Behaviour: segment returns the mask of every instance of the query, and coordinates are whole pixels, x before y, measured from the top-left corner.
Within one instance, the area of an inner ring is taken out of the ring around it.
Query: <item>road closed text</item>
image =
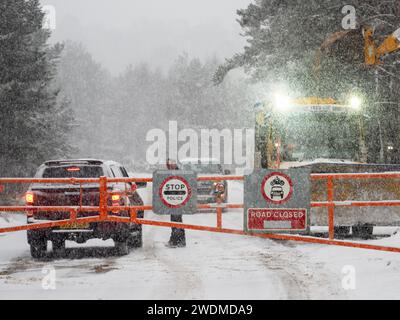
[[[247,217],[248,229],[251,230],[305,230],[307,227],[307,209],[249,209]]]
[[[302,219],[306,214],[305,210],[257,210],[253,211],[251,211],[250,216],[251,214],[250,218],[256,218],[261,219],[259,218],[270,219],[284,220],[293,219]]]

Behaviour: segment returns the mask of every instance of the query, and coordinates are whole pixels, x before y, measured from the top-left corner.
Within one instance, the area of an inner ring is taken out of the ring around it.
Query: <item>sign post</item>
[[[170,215],[194,214],[197,210],[197,176],[194,172],[186,171],[156,171],[153,175],[153,210],[155,214]]]
[[[244,215],[244,231],[254,233],[292,233],[305,234],[309,233],[310,227],[310,219],[309,214],[310,210],[311,192],[310,169],[306,168],[298,168],[286,170],[259,170],[250,175],[245,177],[245,181],[244,190],[245,190],[244,203],[245,210]]]

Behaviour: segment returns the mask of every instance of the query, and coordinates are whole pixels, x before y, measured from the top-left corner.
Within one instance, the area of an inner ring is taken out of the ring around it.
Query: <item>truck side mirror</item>
[[[231,171],[226,169],[225,171],[224,169],[224,175],[230,175],[231,173]]]
[[[147,186],[147,182],[136,182],[137,189],[138,188],[146,188]]]

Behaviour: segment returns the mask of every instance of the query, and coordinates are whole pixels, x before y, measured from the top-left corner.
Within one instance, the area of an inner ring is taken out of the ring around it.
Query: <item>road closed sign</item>
[[[250,175],[245,177],[244,212],[244,228],[246,232],[261,233],[309,233],[311,181],[310,180],[310,168],[296,168],[287,170],[259,170]]]
[[[157,214],[173,215],[190,214],[196,213],[197,209],[197,175],[193,172],[187,171],[176,170],[172,171],[157,171],[153,173],[153,211]]]
[[[248,230],[275,231],[305,231],[307,227],[307,209],[248,209]]]
[[[180,176],[172,176],[164,180],[159,189],[159,193],[161,200],[167,207],[172,208],[180,208],[186,204],[190,199],[192,192],[191,187],[186,179]]]

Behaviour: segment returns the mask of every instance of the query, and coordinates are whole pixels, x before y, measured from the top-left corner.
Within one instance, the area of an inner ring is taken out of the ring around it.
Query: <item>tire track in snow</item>
[[[186,248],[171,248],[165,247],[162,243],[162,248],[159,247],[160,241],[155,241],[157,232],[156,231],[160,228],[148,226],[149,230],[145,233],[144,248],[144,254],[146,259],[155,260],[163,264],[168,271],[168,273],[173,275],[174,280],[172,286],[176,296],[168,298],[185,299],[190,299],[201,298],[198,294],[203,292],[202,281],[193,268],[196,264],[190,266],[186,263],[179,262],[179,255],[185,255]],[[160,288],[154,287],[152,297],[157,296],[157,292]],[[166,236],[164,243],[168,242],[169,234],[162,232],[163,236]]]
[[[320,298],[318,292],[324,291],[323,296],[327,296],[333,298],[346,298],[341,296],[344,292],[338,290],[338,285],[332,282],[333,277],[328,271],[324,270],[322,263],[316,265],[312,264],[305,254],[296,249],[299,244],[294,242],[286,241],[277,241],[264,239],[266,246],[265,253],[260,252],[259,258],[265,266],[267,270],[272,272],[276,282],[282,286],[285,294],[283,297],[277,297],[280,299],[307,299]],[[243,222],[240,220],[241,216],[230,213],[225,213],[222,219],[231,225],[238,225]]]
[[[306,291],[307,284],[304,280],[304,275],[302,270],[295,266],[291,259],[283,258],[281,254],[275,253],[267,253],[260,256],[263,261],[268,269],[269,270],[273,271],[274,275],[283,287],[286,295],[285,299],[296,300],[310,299],[308,292]],[[293,258],[293,254],[289,256]]]
[[[319,299],[322,297],[330,299],[345,299],[346,297],[341,289],[339,291],[339,280],[336,284],[334,281],[335,277],[326,270],[323,263],[316,264],[311,262],[307,255],[302,253],[296,248],[298,244],[282,241],[271,241],[275,244],[270,247],[271,251],[263,255],[262,258],[269,269],[275,270],[287,294],[286,299]]]

